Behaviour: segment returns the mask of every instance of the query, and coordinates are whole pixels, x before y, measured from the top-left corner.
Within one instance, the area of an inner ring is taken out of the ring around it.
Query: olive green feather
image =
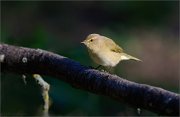
[[[105,40],[106,42],[104,43],[109,45],[105,45],[109,47],[111,51],[119,53],[122,53],[123,51],[124,50],[115,43],[115,42],[110,39],[106,37],[105,36]]]

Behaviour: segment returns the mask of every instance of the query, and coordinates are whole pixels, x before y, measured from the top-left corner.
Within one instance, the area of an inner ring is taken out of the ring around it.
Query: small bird
[[[91,34],[86,37],[86,38],[82,43],[87,47],[89,54],[93,61],[101,66],[102,64],[102,66],[111,68],[116,66],[119,62],[123,60],[127,60],[132,59],[137,61],[141,61],[141,60],[125,53],[124,53],[123,49],[119,46],[111,39],[101,35],[97,34]]]

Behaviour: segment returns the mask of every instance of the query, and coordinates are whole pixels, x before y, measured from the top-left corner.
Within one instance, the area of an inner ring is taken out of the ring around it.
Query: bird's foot
[[[100,65],[98,66],[94,69],[98,69],[103,66]]]
[[[100,70],[100,71],[108,73],[108,71],[103,69]]]
[[[91,69],[97,69],[91,66],[87,66]]]

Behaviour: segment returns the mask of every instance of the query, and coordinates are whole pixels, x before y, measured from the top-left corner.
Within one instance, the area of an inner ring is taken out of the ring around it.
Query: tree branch
[[[23,74],[34,74],[34,73],[38,74],[51,76],[64,81],[68,83],[74,87],[98,94],[104,95],[126,103],[134,107],[142,108],[157,113],[161,115],[179,115],[179,107],[180,95],[160,88],[151,86],[144,84],[140,84],[129,81],[119,77],[120,76],[113,75],[103,72],[84,66],[77,62],[62,56],[46,51],[38,49],[33,49],[8,45],[4,44],[0,44],[0,53],[1,71],[3,72],[8,71],[6,72],[11,72]]]

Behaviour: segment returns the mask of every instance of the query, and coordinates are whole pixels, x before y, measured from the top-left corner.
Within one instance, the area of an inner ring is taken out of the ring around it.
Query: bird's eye
[[[94,40],[92,39],[88,40],[91,42]]]

